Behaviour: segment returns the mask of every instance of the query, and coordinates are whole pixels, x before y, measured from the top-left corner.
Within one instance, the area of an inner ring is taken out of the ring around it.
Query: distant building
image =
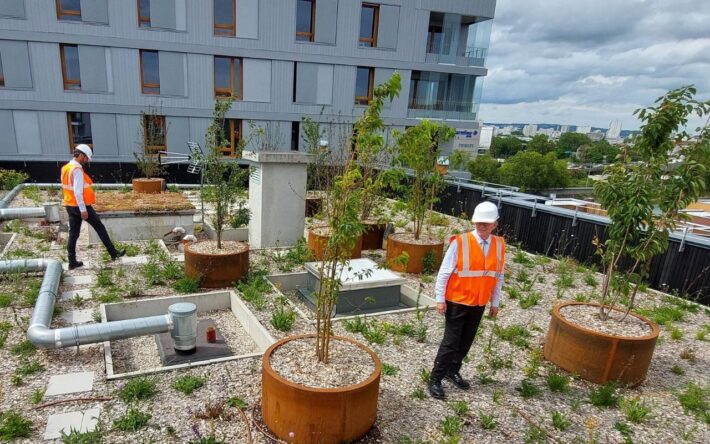
[[[576,129],[576,133],[586,134],[591,133],[591,126],[577,126]]]
[[[589,138],[591,141],[596,142],[603,140],[605,136],[605,134],[601,132],[590,132],[586,134]]]
[[[527,137],[532,137],[537,134],[538,128],[538,126],[534,124],[528,124],[523,127],[523,135]]]
[[[620,138],[622,126],[622,122],[618,120],[615,120],[611,122],[605,138],[610,141],[615,141]]]
[[[570,131],[570,126],[568,125],[561,125],[560,128],[559,132],[561,133],[565,133]]]
[[[479,142],[476,155],[481,154],[487,154],[490,150],[491,145],[495,127],[491,126],[482,126],[480,130],[480,135]]]

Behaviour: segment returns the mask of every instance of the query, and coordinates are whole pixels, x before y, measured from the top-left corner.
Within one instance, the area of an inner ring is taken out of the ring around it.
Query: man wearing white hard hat
[[[441,380],[446,379],[459,388],[465,390],[470,388],[470,383],[461,376],[460,371],[464,359],[471,347],[486,306],[490,302],[489,316],[497,317],[501,291],[504,280],[505,245],[504,238],[492,234],[498,224],[499,213],[496,205],[486,201],[476,206],[472,219],[476,230],[451,237],[450,243],[437,276],[435,291],[438,313],[445,315],[445,332],[436,357],[428,386],[431,396],[440,400],[446,397]]]
[[[67,246],[69,266],[70,270],[83,266],[83,262],[76,260],[76,245],[80,232],[82,221],[86,221],[97,233],[113,260],[124,255],[125,251],[117,250],[111,241],[108,232],[92,206],[96,199],[92,186],[93,182],[89,175],[84,171],[83,166],[92,160],[92,150],[88,145],[80,144],[75,147],[72,160],[63,166],[61,170],[61,180],[63,192],[63,200],[69,219],[69,234]]]

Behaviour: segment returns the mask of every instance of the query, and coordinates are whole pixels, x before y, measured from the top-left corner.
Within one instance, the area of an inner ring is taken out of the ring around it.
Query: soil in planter
[[[329,363],[326,365],[318,361],[315,355],[316,338],[307,338],[288,342],[277,348],[271,356],[270,364],[274,371],[289,381],[315,388],[338,388],[363,383],[375,370],[375,366],[371,356],[365,351],[355,345],[348,342],[334,339],[330,341]]]
[[[200,254],[223,255],[239,253],[249,250],[248,244],[234,241],[221,241],[222,249],[217,248],[217,240],[206,240],[190,245],[190,251]]]
[[[612,311],[607,320],[601,320],[599,316],[599,308],[595,306],[583,305],[568,305],[560,309],[560,314],[565,319],[581,327],[613,336],[628,337],[643,337],[651,334],[652,330],[647,323],[630,313],[628,316],[624,316],[625,312]]]
[[[94,205],[95,210],[100,213],[103,212],[127,211],[139,213],[156,212],[163,212],[187,210],[194,210],[195,208],[189,200],[182,193],[176,192],[166,192],[158,194],[146,194],[126,193],[117,191],[97,192],[97,201]]]

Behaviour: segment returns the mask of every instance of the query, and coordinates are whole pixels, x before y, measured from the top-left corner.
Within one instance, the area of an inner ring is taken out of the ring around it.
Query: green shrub
[[[140,254],[141,250],[139,246],[135,244],[119,242],[116,242],[115,245],[118,250],[124,250],[126,256],[130,257],[134,257]]]
[[[351,319],[347,319],[343,321],[343,325],[346,331],[350,333],[358,333],[362,334],[367,329],[367,325],[366,318],[358,316]]]
[[[114,282],[113,273],[112,269],[109,268],[105,268],[98,271],[97,275],[96,284],[98,287],[103,288],[114,286]]]
[[[494,414],[487,414],[482,410],[478,410],[478,416],[481,427],[485,430],[493,430],[497,426],[497,422]]]
[[[248,225],[250,220],[251,214],[250,209],[246,208],[240,206],[231,216],[229,220],[229,224],[231,228],[239,228]]]
[[[589,398],[592,405],[599,407],[616,407],[619,403],[619,396],[617,392],[618,385],[615,381],[611,381],[592,389],[589,393]]]
[[[150,399],[158,392],[156,386],[157,382],[156,379],[147,377],[139,377],[127,381],[122,387],[117,390],[117,396],[126,403]]]
[[[10,410],[5,412],[0,412],[0,440],[5,441],[14,440],[20,438],[30,438],[32,426],[32,421],[23,417],[23,416],[18,410]]]
[[[145,279],[148,286],[155,286],[164,284],[163,274],[160,265],[157,260],[151,257],[147,263],[143,264],[140,268],[140,272]]]
[[[644,402],[637,398],[635,399],[622,399],[620,403],[620,408],[627,420],[636,423],[640,423],[649,418],[651,407]]]
[[[542,299],[542,295],[537,292],[530,292],[524,297],[519,299],[519,306],[523,309],[527,309],[538,304],[538,302]]]
[[[177,378],[172,385],[174,389],[186,395],[189,395],[196,390],[204,386],[205,382],[205,379],[191,375],[184,375]]]
[[[460,417],[466,415],[470,412],[470,409],[467,402],[462,400],[457,401],[449,402],[449,406],[456,415]]]
[[[266,272],[251,272],[248,278],[244,281],[238,283],[237,286],[238,291],[242,293],[242,299],[252,304],[256,309],[262,309],[266,302],[263,295],[271,291],[271,287],[264,277]]]
[[[26,173],[18,171],[0,168],[0,186],[2,190],[11,190],[20,184],[26,181],[30,177]]]
[[[598,282],[596,277],[593,273],[589,272],[590,273],[585,274],[584,279],[585,284],[592,287],[596,288],[598,286]]]
[[[136,408],[130,408],[125,415],[113,421],[113,424],[116,429],[126,432],[134,432],[146,426],[151,417],[150,414],[141,412]]]
[[[173,287],[177,292],[182,294],[195,293],[199,291],[200,285],[200,280],[186,276],[184,276],[173,283]]]
[[[166,280],[170,281],[179,280],[185,277],[183,264],[173,260],[168,260],[164,262],[163,261],[162,277]]]
[[[522,381],[520,386],[515,388],[520,394],[524,398],[529,398],[537,396],[541,393],[541,390],[536,386],[529,380],[526,379]]]
[[[563,431],[571,426],[571,422],[562,412],[556,411],[552,411],[552,421],[554,428]]]
[[[684,310],[676,306],[665,305],[667,306],[657,306],[651,309],[639,308],[636,311],[640,314],[649,318],[659,325],[665,325],[670,322],[674,322],[683,321],[685,316]]]
[[[568,377],[554,370],[549,373],[546,378],[546,383],[549,389],[553,392],[564,392],[568,390],[570,381]]]
[[[436,255],[433,250],[428,250],[424,255],[422,260],[423,268],[423,274],[429,274],[436,272],[437,260]]]
[[[440,423],[439,428],[442,434],[448,437],[452,437],[458,435],[461,431],[463,427],[463,422],[461,418],[455,415],[450,416],[446,416]]]
[[[271,324],[276,330],[286,332],[291,330],[296,319],[296,312],[290,307],[286,301],[281,301],[272,313]]]

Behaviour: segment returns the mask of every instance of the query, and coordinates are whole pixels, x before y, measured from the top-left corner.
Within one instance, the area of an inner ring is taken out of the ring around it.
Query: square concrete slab
[[[47,426],[44,435],[44,440],[56,439],[60,438],[62,431],[66,434],[70,433],[72,429],[82,432],[86,432],[93,431],[97,425],[100,412],[100,408],[94,408],[83,411],[77,411],[50,415],[48,419]]]
[[[120,258],[121,263],[127,265],[131,265],[144,264],[148,262],[148,257],[146,256],[137,256],[129,257],[123,256],[125,257]]]
[[[62,292],[60,295],[61,301],[67,301],[72,300],[78,295],[82,299],[86,300],[92,298],[91,289],[82,289],[78,290],[74,290]]]
[[[63,314],[59,317],[66,322],[72,324],[81,324],[88,323],[93,321],[93,309],[85,309],[83,310],[74,310],[62,313]]]
[[[45,394],[45,396],[62,395],[60,394],[77,393],[91,391],[93,387],[94,376],[94,372],[81,372],[79,373],[72,373],[52,376],[49,381]]]
[[[198,321],[197,330],[197,346],[194,352],[190,353],[177,352],[174,348],[174,342],[169,332],[158,335],[156,335],[156,341],[158,346],[162,364],[165,366],[171,366],[186,363],[204,361],[224,357],[232,356],[233,354],[218,329],[216,333],[216,342],[212,343],[207,342],[206,337],[206,329],[211,326],[216,329],[213,319],[204,319]]]
[[[93,275],[79,275],[66,277],[61,281],[68,285],[88,285],[93,283],[94,279]]]

